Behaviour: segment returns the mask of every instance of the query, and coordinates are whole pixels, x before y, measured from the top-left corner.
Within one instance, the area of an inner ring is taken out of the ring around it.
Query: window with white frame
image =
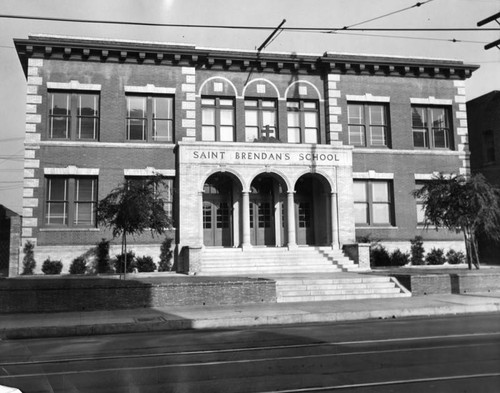
[[[353,102],[348,104],[348,126],[349,144],[361,147],[389,147],[388,107],[386,104],[364,103]]]
[[[79,176],[75,177],[63,176],[51,176],[46,178],[46,195],[45,224],[49,226],[84,227],[96,227],[97,186],[97,178],[93,177]]]
[[[235,117],[234,112],[235,110],[234,99],[222,97],[201,97],[202,117],[202,132],[201,139],[204,141],[224,141],[231,142],[235,140]]]
[[[162,182],[159,184],[158,195],[162,200],[165,212],[172,221],[174,217],[173,203],[174,199],[174,178],[162,177]],[[148,179],[151,179],[147,176],[127,176],[126,179],[127,183],[132,186],[144,186]]]
[[[154,95],[127,95],[127,140],[132,141],[166,142],[171,144],[174,140],[174,98],[170,96]]]
[[[319,134],[318,103],[319,102],[315,100],[287,100],[287,141],[290,143],[310,143],[315,144],[320,142]]]
[[[245,99],[245,141],[250,142],[261,139],[277,138],[277,103],[275,100],[257,99]]]
[[[48,118],[48,139],[97,140],[99,137],[99,94],[94,92],[49,91],[48,96],[49,115]]]
[[[393,194],[392,181],[384,180],[373,180],[354,180],[355,224],[362,226],[381,226],[394,225],[393,212]]]
[[[414,146],[418,148],[443,149],[450,149],[452,145],[452,141],[450,113],[450,108],[437,106],[411,105],[412,117],[412,126]]]

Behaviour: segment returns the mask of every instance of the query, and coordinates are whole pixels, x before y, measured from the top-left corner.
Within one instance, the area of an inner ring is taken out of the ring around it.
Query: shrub
[[[63,266],[61,261],[59,260],[50,260],[50,257],[43,262],[42,268],[42,272],[47,275],[56,275],[61,273],[62,269]]]
[[[439,249],[433,248],[426,256],[425,260],[428,265],[440,265],[445,264],[446,260],[443,249]]]
[[[136,261],[136,265],[138,272],[154,272],[156,269],[156,265],[153,261],[153,259],[149,256],[143,256],[141,257],[137,257]]]
[[[465,263],[466,262],[466,258],[464,253],[460,251],[456,251],[452,249],[450,249],[446,254],[446,258],[448,263],[453,265]]]
[[[385,266],[389,266],[391,265],[391,261],[390,256],[386,248],[380,244],[376,244],[370,248],[370,262],[372,266],[378,267]]]
[[[173,253],[171,249],[171,247],[173,239],[169,237],[165,238],[161,245],[160,259],[158,267],[158,271],[160,272],[167,271],[171,271],[173,267]]]
[[[125,258],[125,254],[123,253],[118,255],[117,254],[115,261],[114,260],[114,265],[116,273],[120,273],[118,274],[124,273]],[[132,273],[135,267],[136,262],[135,255],[133,251],[128,251],[127,254],[127,273]]]
[[[422,238],[421,236],[415,236],[415,238],[409,242],[411,242],[411,264],[414,265],[424,265],[425,262],[424,255],[425,250],[424,250]]]
[[[107,273],[111,271],[110,262],[109,250],[110,246],[109,241],[103,238],[97,245],[96,250],[96,273]]]
[[[409,263],[410,259],[410,253],[407,252],[405,253],[398,249],[396,249],[390,254],[390,258],[391,266],[403,266]]]
[[[34,247],[35,247],[33,243],[29,241],[27,241],[24,246],[23,249],[24,256],[23,259],[23,268],[22,275],[32,275],[36,266],[36,262],[34,258]]]
[[[69,271],[70,274],[85,274],[87,269],[86,263],[86,259],[82,256],[79,256],[73,260],[70,266]]]

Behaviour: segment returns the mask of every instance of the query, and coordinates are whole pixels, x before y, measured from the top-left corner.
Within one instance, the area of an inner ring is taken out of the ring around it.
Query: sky
[[[130,22],[143,22],[196,25],[277,26],[286,18],[285,27],[319,27],[328,29],[354,25],[387,14],[394,14],[357,26],[367,28],[476,28],[477,22],[500,12],[500,0],[365,0],[53,0],[0,0],[0,107],[3,121],[0,127],[0,203],[18,213],[22,213],[22,186],[26,93],[26,81],[13,44],[13,38],[27,38],[29,34],[42,34],[183,43],[206,47],[252,50],[258,48],[272,31],[262,30],[157,27],[11,19],[1,17],[7,15]],[[500,38],[500,31],[438,32],[362,32],[310,33],[284,31],[264,51],[311,53],[321,54],[327,51],[339,53],[388,55],[460,60],[481,66],[466,83],[468,100],[500,88],[500,48],[485,50],[483,46]],[[482,28],[499,28],[498,23],[492,22]],[[419,1],[425,4],[411,8]]]

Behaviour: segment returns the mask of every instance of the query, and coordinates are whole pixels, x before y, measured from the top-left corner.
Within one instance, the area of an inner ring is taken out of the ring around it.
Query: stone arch
[[[270,85],[274,90],[276,94],[277,95],[271,95],[268,93],[260,93],[256,92],[251,95],[254,97],[265,97],[274,98],[272,97],[279,99],[281,98],[279,91],[277,87],[274,83],[269,80],[265,78],[256,78],[254,79],[253,79],[245,85],[242,92],[242,96],[243,98],[247,95],[247,91],[252,84],[259,82],[263,82]]]
[[[305,80],[297,80],[290,84],[287,88],[284,95],[285,99],[292,98],[298,98],[315,99],[322,100],[322,97],[320,92],[316,86],[310,82]],[[307,94],[306,95],[302,95],[297,92],[297,89],[299,84],[305,84],[311,87],[316,94],[311,94],[309,89]],[[293,86],[297,86],[293,92],[293,96],[289,98],[289,95],[292,90]]]
[[[293,180],[292,189],[294,189],[297,182],[300,178],[306,175],[316,175],[323,185],[329,188],[328,192],[334,192],[336,189],[336,185],[334,181],[325,170],[321,169],[313,168],[315,169],[306,169],[298,173],[296,177]]]
[[[207,180],[212,176],[217,173],[226,174],[230,176],[233,180],[237,180],[242,190],[248,189],[248,186],[242,176],[236,171],[230,168],[216,168],[212,169],[204,175],[199,183],[197,188],[199,192],[203,192],[204,186]]]
[[[250,175],[247,183],[248,187],[243,190],[249,191],[252,181],[256,178],[261,175],[269,175],[273,177],[278,181],[284,183],[287,189],[287,191],[289,190],[293,190],[293,185],[289,178],[282,172],[278,170],[274,169],[270,170],[266,169],[260,169]]]
[[[204,81],[201,85],[198,91],[198,96],[207,95],[222,95],[232,96],[236,97],[238,96],[236,87],[230,80],[224,77],[220,76],[213,76]],[[214,86],[209,84],[209,82],[219,80],[223,83],[223,92],[215,91]],[[232,89],[232,93],[228,90]]]

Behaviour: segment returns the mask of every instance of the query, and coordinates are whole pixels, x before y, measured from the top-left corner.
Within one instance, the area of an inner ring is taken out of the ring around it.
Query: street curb
[[[491,312],[500,312],[500,304],[494,303],[492,304],[470,305],[459,305],[436,307],[429,307],[363,311],[316,313],[293,313],[281,315],[265,316],[252,316],[229,318],[183,319],[175,319],[163,321],[142,323],[138,322],[111,323],[65,326],[30,327],[8,328],[0,330],[0,339],[17,339],[63,337],[68,336],[86,336],[127,333],[140,333],[149,332],[200,329],[215,329],[258,326],[334,322],[376,319],[390,319],[421,316],[452,315]]]

